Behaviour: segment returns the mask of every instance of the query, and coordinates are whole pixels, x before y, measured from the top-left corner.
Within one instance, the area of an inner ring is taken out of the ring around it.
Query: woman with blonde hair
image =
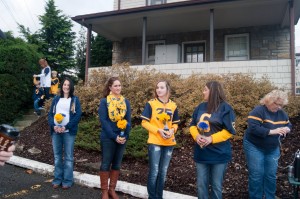
[[[162,199],[165,180],[175,144],[176,146],[175,134],[177,130],[179,121],[179,117],[178,113],[177,106],[173,101],[169,99],[171,91],[170,84],[165,80],[161,80],[156,84],[155,95],[155,99],[148,101],[141,116],[142,121],[142,125],[149,133],[148,141],[149,171],[148,177],[147,188],[149,199]]]
[[[281,138],[287,136],[285,135],[291,131],[291,125],[287,113],[281,108],[288,103],[288,97],[286,93],[280,90],[273,90],[262,98],[260,101],[260,105],[255,107],[249,114],[248,119],[248,127],[245,133],[243,143],[249,174],[248,181],[249,199],[261,199],[264,197],[267,199],[271,199],[275,198],[276,186],[276,175],[278,164],[278,160],[280,156],[280,143]]]

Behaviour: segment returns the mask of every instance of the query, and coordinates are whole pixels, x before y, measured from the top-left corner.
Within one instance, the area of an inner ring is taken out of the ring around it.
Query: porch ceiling
[[[289,26],[288,0],[225,0],[221,1],[213,0],[198,0],[194,1],[188,1],[177,3],[171,3],[157,6],[152,6],[115,11],[76,16],[71,19],[85,26],[91,23],[93,31],[113,41],[119,41],[127,37],[134,37],[142,35],[143,17],[147,17],[147,35],[166,34],[182,32],[187,32],[205,30],[209,30],[210,13],[210,9],[214,9],[214,15],[215,29],[230,28],[279,24],[277,25]],[[294,1],[295,7],[295,24],[298,20],[300,15],[300,1]]]

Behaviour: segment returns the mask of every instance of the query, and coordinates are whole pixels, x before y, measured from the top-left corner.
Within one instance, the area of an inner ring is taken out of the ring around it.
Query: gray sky
[[[9,30],[14,32],[14,36],[19,36],[17,25],[18,22],[26,27],[29,27],[32,33],[39,29],[41,27],[39,23],[38,16],[43,14],[45,11],[46,0],[0,0],[0,29],[5,32]],[[66,15],[72,17],[78,15],[108,11],[113,10],[113,0],[55,0],[55,5]],[[299,20],[295,28],[296,45],[300,51],[300,24]],[[77,33],[80,29],[80,25],[74,22],[73,21],[74,26],[73,30]]]

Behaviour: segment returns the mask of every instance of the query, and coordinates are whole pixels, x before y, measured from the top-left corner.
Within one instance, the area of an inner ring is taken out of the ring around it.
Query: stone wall
[[[291,90],[292,86],[291,75],[291,59],[279,59],[277,60],[262,60],[240,61],[227,61],[217,62],[195,63],[186,63],[172,64],[150,65],[136,65],[131,67],[139,70],[143,70],[146,68],[152,69],[153,68],[161,72],[168,73],[174,73],[182,76],[183,77],[187,77],[193,74],[224,74],[233,73],[252,74],[257,79],[267,76],[272,83],[280,88]],[[92,70],[96,70],[99,68],[89,68],[89,75]]]
[[[250,51],[250,60],[263,60],[268,59],[272,60],[277,59],[289,59],[290,43],[290,33],[289,28],[282,28],[279,26],[260,26],[258,27],[246,27],[242,28],[220,29],[215,30],[215,61],[224,61],[225,42],[225,35],[236,34],[249,33]],[[204,30],[206,31],[201,31],[185,33],[178,33],[163,35],[157,35],[147,36],[147,41],[165,40],[165,44],[178,44],[182,46],[183,42],[199,41],[203,41],[206,43],[205,58],[206,61],[210,61],[209,58],[209,48],[210,50],[209,41],[209,30]],[[140,65],[142,62],[142,37],[135,37],[133,38],[127,38],[120,42],[120,54],[117,59],[113,56],[117,56],[116,54],[112,56],[117,62],[115,63],[129,62],[133,65]]]

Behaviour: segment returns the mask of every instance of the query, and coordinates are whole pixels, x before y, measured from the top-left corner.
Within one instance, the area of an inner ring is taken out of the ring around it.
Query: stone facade
[[[193,74],[226,74],[231,73],[252,74],[256,79],[260,79],[263,77],[267,77],[275,86],[291,91],[292,87],[291,74],[291,63],[290,59],[278,59],[276,60],[262,60],[240,61],[213,62],[195,63],[187,63],[171,64],[149,65],[136,65],[130,67],[140,70],[151,69],[155,69],[161,72],[168,73],[172,73],[180,75],[184,78],[189,76]],[[89,73],[90,75],[92,70],[96,70],[99,68],[89,68]]]
[[[290,58],[290,33],[289,28],[282,28],[279,26],[260,26],[258,27],[245,27],[241,28],[219,29],[215,30],[215,61],[224,61],[225,43],[225,35],[249,33],[250,53],[250,60],[265,60],[288,59]],[[171,44],[179,44],[181,47],[184,42],[200,41],[205,43],[205,60],[210,62],[209,48],[210,50],[209,41],[209,29],[204,31],[182,33],[178,33],[163,35],[152,35],[147,36],[147,41],[151,41],[164,40],[166,45]],[[118,46],[118,53],[113,53],[113,57],[114,63],[130,62],[133,65],[141,65],[142,61],[142,37],[135,37],[133,38],[126,38],[121,41]]]

